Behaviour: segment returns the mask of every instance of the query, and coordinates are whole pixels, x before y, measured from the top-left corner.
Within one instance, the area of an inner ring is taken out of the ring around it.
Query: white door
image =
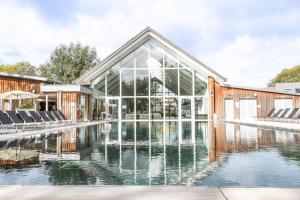
[[[274,102],[274,107],[277,109],[294,108],[293,107],[292,99],[275,99]]]
[[[225,102],[225,119],[228,120],[233,120],[234,118],[234,100],[230,99],[226,99]]]
[[[243,120],[249,120],[253,119],[257,117],[257,110],[256,99],[243,99],[241,100],[240,101],[240,119]]]

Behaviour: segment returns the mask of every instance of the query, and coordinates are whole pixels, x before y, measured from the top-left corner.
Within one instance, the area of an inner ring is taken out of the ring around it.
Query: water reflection
[[[20,167],[6,168],[0,168],[0,184],[111,184],[167,185],[180,184],[193,184],[199,182],[206,185],[219,185],[220,180],[215,178],[226,174],[227,178],[237,176],[239,169],[231,170],[229,174],[222,172],[223,174],[213,175],[228,162],[228,155],[251,152],[258,152],[262,150],[275,148],[282,153],[276,156],[281,159],[281,155],[289,159],[294,159],[292,151],[299,150],[300,134],[277,130],[265,129],[234,124],[196,122],[188,121],[159,121],[115,122],[103,124],[98,126],[84,127],[70,130],[63,133],[42,135],[31,137],[26,137],[20,140],[0,142],[0,150],[7,149],[14,149],[18,147],[20,151],[35,150],[39,153],[39,163]],[[242,163],[242,158],[237,158],[238,165]],[[300,174],[299,166],[294,168]],[[251,170],[248,169],[251,177],[258,174],[251,174]],[[279,173],[282,169],[278,167]],[[256,163],[265,161],[260,160]],[[272,161],[279,162],[277,159]]]

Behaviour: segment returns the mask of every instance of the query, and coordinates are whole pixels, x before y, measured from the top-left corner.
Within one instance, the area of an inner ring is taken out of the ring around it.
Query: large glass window
[[[164,70],[159,68],[153,68],[155,69],[151,69],[150,73],[151,85],[151,91],[150,95],[155,96],[163,96],[163,74]]]
[[[148,68],[148,64],[149,50],[147,43],[145,44],[140,47],[135,51],[136,63],[136,68]]]
[[[195,86],[194,84],[195,90],[195,95],[205,95],[205,94],[207,90],[207,83],[203,81],[197,73],[195,73]]]
[[[122,85],[122,95],[125,96],[133,96],[134,94],[134,70],[123,70],[121,71]]]
[[[165,68],[177,68],[178,67],[178,63],[174,60],[176,59],[171,58],[171,56],[167,55],[165,57]]]
[[[148,91],[149,85],[149,80],[148,76],[149,78],[148,70],[136,70],[136,96],[147,96],[149,95]]]
[[[205,98],[203,97],[196,97],[195,100],[195,119],[207,119],[207,103]]]
[[[149,99],[147,98],[137,98],[136,101],[136,113],[137,119],[144,120],[148,120],[149,118]]]
[[[119,96],[120,94],[120,76],[119,72],[120,68],[119,64],[117,64],[114,66],[108,71],[107,76],[107,95],[110,96]]]
[[[189,95],[193,95],[192,77],[192,71],[185,69],[181,69],[179,70],[180,72],[180,95],[186,96]]]
[[[163,98],[151,98],[151,119],[156,120],[163,119],[164,113],[163,108],[164,110],[163,105],[164,105],[163,102]]]
[[[191,99],[189,98],[185,98],[187,99],[182,99],[181,102],[181,114],[183,119],[191,119]]]
[[[123,68],[134,68],[134,53],[132,53],[130,54],[120,61],[120,67]]]
[[[171,97],[167,98],[165,98],[165,111],[166,119],[177,119],[178,117],[178,102],[177,98]]]
[[[103,92],[104,95],[105,93],[105,74],[103,74],[97,79],[99,79],[98,83],[93,87],[99,91]]]
[[[133,120],[135,119],[134,114],[134,98],[122,98],[122,119],[129,120]]]
[[[166,69],[165,72],[165,95],[167,96],[171,96],[178,95],[178,69]]]
[[[149,45],[150,53],[150,57],[148,61],[148,66],[151,68],[162,68],[163,66],[163,58],[164,54],[163,53],[164,51],[159,47],[150,42]]]

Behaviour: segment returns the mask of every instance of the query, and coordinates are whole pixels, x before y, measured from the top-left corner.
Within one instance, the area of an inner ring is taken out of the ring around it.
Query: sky
[[[112,0],[108,1],[96,0],[0,0],[0,64],[11,64],[21,61],[28,61],[37,66],[49,59],[52,50],[58,45],[73,42],[78,42],[96,48],[99,58],[103,59],[145,28],[149,26],[204,63],[227,78],[229,84],[252,87],[264,87],[278,73],[284,68],[289,68],[300,64],[300,1],[296,0],[180,0],[123,0]]]

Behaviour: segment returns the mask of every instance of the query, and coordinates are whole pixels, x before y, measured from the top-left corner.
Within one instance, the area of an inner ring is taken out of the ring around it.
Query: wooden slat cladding
[[[80,107],[80,102],[81,96],[84,96],[85,98],[85,104],[86,104],[85,108],[84,108],[87,113],[84,114],[86,119],[91,120],[93,114],[89,113],[93,110],[89,107],[92,107],[92,102],[89,100],[92,99],[91,95],[79,93],[77,92],[62,92],[61,95],[62,96],[61,101],[61,109],[60,107],[58,101],[58,109],[60,109],[62,110],[63,114],[64,112],[66,116],[68,119],[74,120],[78,120],[77,111]],[[59,102],[60,97],[59,98],[60,94],[58,91],[57,95],[57,99]]]
[[[214,105],[210,105],[210,107],[214,107],[214,111],[217,115],[218,119],[225,119],[225,104],[224,106],[225,99],[234,99],[234,115],[235,119],[239,119],[239,101],[242,99],[256,99],[257,103],[257,117],[265,117],[270,110],[274,107],[274,99],[292,99],[294,107],[300,107],[300,96],[294,95],[284,94],[254,90],[237,88],[222,86],[218,83],[214,82],[214,89]]]
[[[40,93],[40,83],[41,85],[42,81],[28,79],[12,77],[2,76],[0,74],[0,93],[3,93],[14,90],[19,90],[23,91],[30,92]]]

